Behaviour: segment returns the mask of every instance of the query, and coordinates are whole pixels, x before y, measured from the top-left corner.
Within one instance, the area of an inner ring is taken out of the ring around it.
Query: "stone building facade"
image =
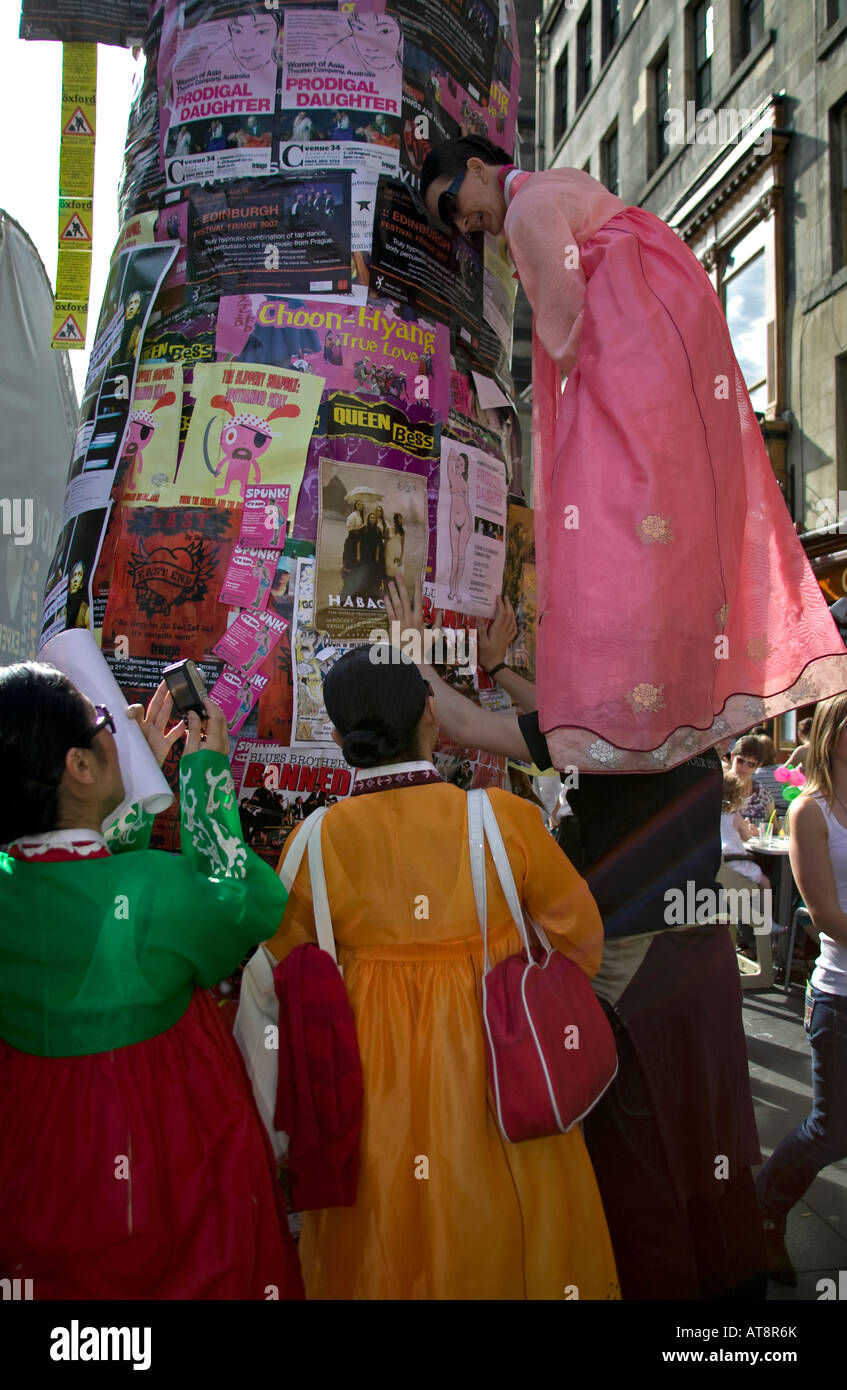
[[[733,339],[778,481],[825,593],[832,599],[847,593],[847,0],[546,0],[537,28],[536,165],[583,167],[633,205],[643,206],[666,220],[699,256],[723,301]]]

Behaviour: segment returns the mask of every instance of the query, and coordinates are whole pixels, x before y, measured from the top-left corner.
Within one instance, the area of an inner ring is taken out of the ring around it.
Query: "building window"
[[[566,47],[555,67],[555,93],[554,97],[555,105],[554,139],[557,143],[567,129],[568,125],[568,52]]]
[[[742,0],[742,57],[746,57],[764,36],[765,31],[764,22],[764,0]]]
[[[714,48],[714,6],[706,0],[697,5],[693,13],[695,72],[695,103],[697,110],[711,108],[712,86],[712,59]]]
[[[620,32],[620,0],[603,0],[602,39],[602,61],[604,62],[614,47],[618,40]]]
[[[619,155],[618,126],[617,122],[601,144],[601,175],[602,181],[610,192],[619,197]]]
[[[670,72],[668,49],[665,50],[652,69],[652,79],[655,116],[655,150],[656,166],[661,165],[670,152],[668,136],[667,114],[669,106]]]
[[[721,279],[721,295],[734,350],[749,391],[754,410],[764,414],[768,401],[768,326],[765,247],[765,226],[760,223],[733,245],[724,261]]]
[[[591,8],[590,4],[578,22],[577,31],[577,106],[581,103],[590,91],[592,80]]]
[[[827,13],[826,17],[827,27],[831,27],[841,18],[847,13],[847,0],[827,0]]]
[[[830,167],[833,273],[847,265],[847,99],[830,113]]]

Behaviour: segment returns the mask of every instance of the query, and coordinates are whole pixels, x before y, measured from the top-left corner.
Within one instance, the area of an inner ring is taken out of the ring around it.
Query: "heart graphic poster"
[[[187,657],[202,662],[225,631],[229,610],[219,602],[220,583],[238,534],[239,518],[237,509],[133,507],[124,509],[116,549],[113,577],[103,623],[103,650],[121,664],[123,680],[132,687],[145,686],[152,677],[151,662],[162,666]]]

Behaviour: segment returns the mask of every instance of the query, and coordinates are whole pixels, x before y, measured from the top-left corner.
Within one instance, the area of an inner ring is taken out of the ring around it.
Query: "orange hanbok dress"
[[[453,785],[436,781],[358,794],[330,808],[322,827],[322,850],[338,956],[355,1017],[365,1083],[359,1188],[355,1206],[305,1213],[299,1250],[308,1299],[612,1299],[620,1297],[610,1240],[594,1174],[580,1131],[512,1145],[501,1137],[488,1098],[480,1000],[482,943],[476,915],[467,842],[466,796]],[[601,920],[588,888],[542,825],[537,807],[496,789],[490,793],[522,900],[559,949],[592,976],[599,968],[602,946]],[[281,960],[295,945],[315,939],[307,855],[295,880],[282,923],[268,947]],[[489,947],[494,964],[520,947],[490,856],[487,860]],[[398,765],[362,773],[397,775]]]

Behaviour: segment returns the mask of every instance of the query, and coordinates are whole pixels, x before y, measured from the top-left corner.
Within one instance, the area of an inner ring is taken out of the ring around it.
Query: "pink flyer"
[[[234,734],[239,731],[269,681],[269,677],[259,673],[246,678],[238,672],[225,668],[211,690],[209,695],[220,707],[226,716],[229,732]]]
[[[360,305],[244,293],[220,298],[215,347],[218,361],[271,362],[324,377],[326,392],[343,391],[375,396],[407,406],[415,403],[429,406],[437,417],[445,420],[449,409],[449,328],[417,317],[401,318],[398,308],[386,300]]]
[[[290,494],[290,487],[286,484],[251,486],[246,487],[239,541],[246,546],[265,548],[282,549],[286,540]]]
[[[220,594],[220,601],[232,606],[261,610],[265,608],[272,588],[279,554],[277,550],[270,548],[260,549],[247,547],[237,542],[232,552]]]
[[[243,610],[214,648],[214,654],[226,661],[228,665],[244,673],[250,673],[258,668],[279,643],[288,626],[286,620],[272,613]]]

